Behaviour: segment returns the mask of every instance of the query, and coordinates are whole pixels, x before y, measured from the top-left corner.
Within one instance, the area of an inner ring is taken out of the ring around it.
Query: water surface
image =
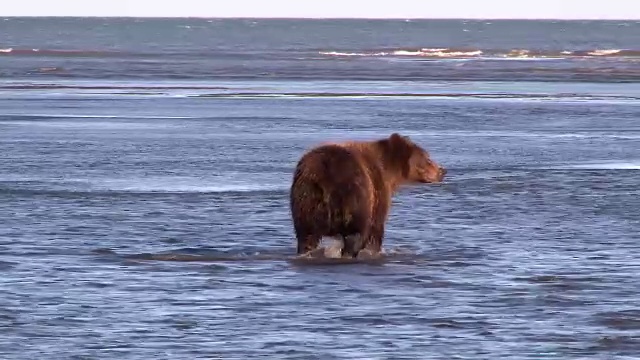
[[[0,20],[0,285],[0,350],[3,359],[145,359],[152,358],[407,359],[633,359],[640,350],[639,265],[640,125],[639,22],[392,21],[160,19],[12,19]],[[383,262],[340,265],[302,264],[290,261],[296,249],[288,209],[288,192],[294,164],[306,148],[323,141],[381,138],[395,132],[411,136],[450,170],[443,184],[403,188],[394,199],[384,244],[387,256]]]

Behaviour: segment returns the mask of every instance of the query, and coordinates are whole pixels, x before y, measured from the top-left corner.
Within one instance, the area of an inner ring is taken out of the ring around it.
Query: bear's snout
[[[436,165],[436,168],[431,170],[431,172],[428,172],[424,175],[428,175],[423,179],[423,182],[428,183],[435,183],[442,182],[447,172],[446,168],[442,167],[443,166]]]

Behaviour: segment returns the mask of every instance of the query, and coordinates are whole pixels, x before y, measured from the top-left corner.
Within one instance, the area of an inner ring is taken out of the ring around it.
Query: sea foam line
[[[134,119],[194,119],[199,117],[187,116],[172,116],[160,115],[156,116],[152,115],[109,115],[89,114],[85,115],[79,114],[0,114],[0,119],[4,118],[8,118],[12,120],[24,120],[41,118],[62,119],[68,118],[81,119],[121,119],[125,120]]]
[[[640,170],[640,162],[604,162],[600,163],[593,163],[577,164],[573,164],[566,167],[573,169],[598,170]]]
[[[221,184],[219,179],[183,179],[179,177],[156,178],[118,179],[105,179],[101,178],[93,179],[62,179],[14,177],[9,177],[0,178],[0,190],[18,190],[27,191],[31,189],[42,191],[60,191],[73,193],[80,192],[150,193],[244,193],[284,191],[288,190],[286,182],[269,184],[247,183],[237,183],[229,182]]]
[[[626,49],[602,49],[580,50],[564,50],[554,51],[527,49],[465,49],[436,48],[424,48],[420,49],[401,49],[382,51],[319,51],[321,55],[344,57],[384,57],[388,56],[411,57],[440,58],[502,58],[525,59],[564,58],[571,57],[640,57],[640,50]]]

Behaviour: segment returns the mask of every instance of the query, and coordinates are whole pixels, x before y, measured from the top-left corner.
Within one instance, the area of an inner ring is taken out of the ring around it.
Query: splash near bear
[[[427,151],[407,137],[394,132],[387,138],[369,141],[358,141],[324,144],[311,149],[302,156],[296,165],[290,190],[290,207],[297,244],[297,254],[302,255],[316,250],[323,236],[343,240],[342,257],[353,258],[361,254],[379,254],[382,250],[384,231],[393,196],[400,186],[413,183],[433,183],[443,181],[446,169],[431,159]]]

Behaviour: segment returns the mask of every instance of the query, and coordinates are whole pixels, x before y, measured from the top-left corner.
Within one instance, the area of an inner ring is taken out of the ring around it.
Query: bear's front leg
[[[381,255],[380,253],[376,253],[366,248],[360,250],[357,255],[356,258],[358,260],[367,260],[376,259],[380,257]]]

